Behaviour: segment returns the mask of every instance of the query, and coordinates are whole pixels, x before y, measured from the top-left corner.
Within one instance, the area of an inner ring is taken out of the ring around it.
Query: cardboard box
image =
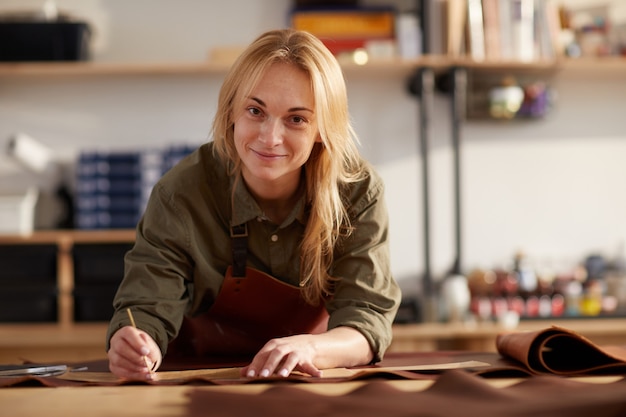
[[[24,193],[19,194],[15,193],[11,194],[0,194],[0,234],[22,234],[26,235],[32,233],[34,228],[35,211],[35,207],[38,199],[39,193],[36,188],[30,188]]]

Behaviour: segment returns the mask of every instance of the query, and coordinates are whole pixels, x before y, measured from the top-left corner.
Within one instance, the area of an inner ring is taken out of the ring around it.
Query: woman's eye
[[[293,116],[291,120],[292,120],[293,123],[297,124],[301,124],[307,122],[305,121],[307,120],[300,116]]]
[[[248,107],[248,112],[252,115],[253,115],[257,116],[261,114],[261,110],[255,107],[250,107],[249,109]]]

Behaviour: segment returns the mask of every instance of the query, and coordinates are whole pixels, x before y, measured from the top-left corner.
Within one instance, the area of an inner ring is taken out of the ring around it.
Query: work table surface
[[[0,363],[21,363],[25,360],[36,362],[67,360],[68,356],[74,361],[97,360],[106,357],[105,350],[106,323],[77,323],[69,325],[49,324],[0,324]],[[495,339],[498,333],[509,330],[491,322],[477,324],[447,323],[398,324],[393,326],[393,341],[388,352],[422,352],[442,350],[464,350],[488,352],[495,352]],[[539,330],[552,325],[560,326],[575,331],[601,345],[626,345],[626,318],[590,319],[566,319],[521,321],[516,330]]]

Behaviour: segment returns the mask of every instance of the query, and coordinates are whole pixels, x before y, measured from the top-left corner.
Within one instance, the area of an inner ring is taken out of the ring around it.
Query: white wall
[[[463,269],[506,263],[519,248],[542,262],[575,262],[592,252],[614,255],[619,243],[626,241],[626,194],[623,183],[626,179],[626,74],[566,71],[558,74],[553,82],[559,96],[558,104],[546,120],[508,123],[469,121],[462,130]],[[81,148],[97,146],[123,147],[160,145],[179,141],[199,143],[207,139],[221,76],[124,76],[39,77],[0,78],[0,146],[15,132],[25,132],[53,147],[61,158],[71,158]],[[199,0],[60,0],[56,3],[92,20],[97,31],[93,60],[105,62],[179,62],[205,60],[212,46],[245,45],[263,30],[285,26],[289,0],[233,0],[218,3]],[[423,267],[421,179],[418,140],[418,102],[405,91],[405,76],[349,72],[347,76],[352,117],[362,141],[363,154],[374,162],[385,179],[391,219],[393,271],[408,292],[416,291]],[[436,96],[431,159],[432,266],[437,275],[443,274],[454,261],[452,171],[448,100],[442,95]],[[0,189],[36,180],[5,158],[0,160]],[[0,6],[27,5],[26,1],[0,0]]]

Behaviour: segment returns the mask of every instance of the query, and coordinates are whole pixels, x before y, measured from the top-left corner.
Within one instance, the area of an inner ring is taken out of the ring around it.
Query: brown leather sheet
[[[420,417],[456,416],[471,417],[502,416],[566,417],[617,417],[626,415],[626,380],[621,379],[616,382],[599,384],[579,382],[554,376],[537,376],[505,388],[495,388],[477,376],[457,370],[444,372],[428,389],[421,391],[403,391],[381,380],[371,381],[344,395],[323,395],[301,389],[297,386],[279,384],[257,395],[241,394],[195,389],[189,394],[189,403],[186,415],[192,417],[209,415],[235,417],[255,415],[279,417],[339,416],[344,417]]]
[[[626,374],[626,347],[620,346],[599,346],[587,338],[571,330],[557,326],[553,326],[539,331],[502,333],[496,338],[496,346],[498,351],[502,356],[514,359],[534,374],[551,374],[571,376],[580,375]]]
[[[522,377],[532,375],[518,363],[502,357],[498,354],[489,352],[442,351],[438,352],[404,353],[389,353],[383,361],[375,365],[324,371],[324,378],[315,378],[295,373],[287,378],[243,378],[239,376],[239,367],[246,363],[231,360],[223,363],[192,362],[188,360],[177,365],[173,362],[158,372],[165,378],[154,381],[131,381],[118,379],[108,372],[107,360],[71,364],[67,373],[57,377],[47,377],[25,376],[10,378],[0,378],[0,387],[23,386],[109,386],[135,384],[160,385],[204,384],[215,385],[264,383],[271,382],[320,383],[378,379],[396,380],[401,379],[434,379],[443,372],[450,369],[461,368],[468,373],[489,377]],[[71,369],[86,369],[75,372]]]

